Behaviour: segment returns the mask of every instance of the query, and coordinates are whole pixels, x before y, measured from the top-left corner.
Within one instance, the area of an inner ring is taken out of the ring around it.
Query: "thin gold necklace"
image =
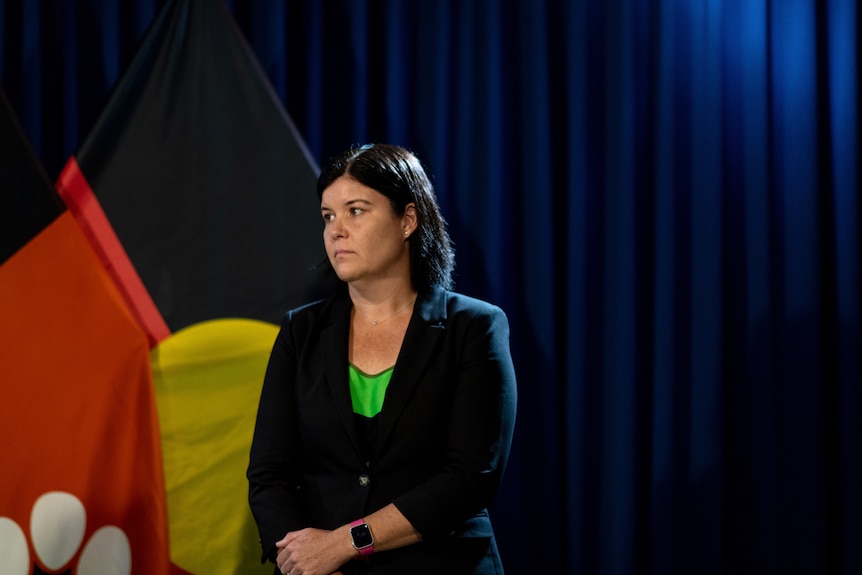
[[[401,313],[415,302],[417,296],[414,296],[407,304],[400,308],[392,314],[384,319],[376,320],[369,320],[372,325],[378,325],[385,322]]]

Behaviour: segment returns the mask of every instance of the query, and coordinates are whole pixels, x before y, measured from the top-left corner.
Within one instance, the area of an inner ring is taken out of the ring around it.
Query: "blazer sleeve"
[[[443,465],[425,481],[396,499],[394,503],[426,541],[450,536],[469,519],[482,512],[492,501],[498,490],[509,454],[515,422],[517,394],[515,373],[509,347],[509,324],[503,310],[485,303],[481,308],[460,313],[453,330],[457,349],[451,373],[441,373],[440,377],[453,378],[452,397],[446,428]]]
[[[296,395],[294,391],[298,350],[291,328],[292,312],[285,315],[271,353],[265,376],[260,399],[247,472],[249,484],[249,504],[258,527],[263,554],[262,561],[275,560],[275,543],[291,531],[306,527],[310,522],[302,477],[302,457],[296,413]]]

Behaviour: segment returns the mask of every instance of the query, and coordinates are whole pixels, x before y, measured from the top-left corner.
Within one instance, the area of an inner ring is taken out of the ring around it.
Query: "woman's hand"
[[[276,562],[282,575],[339,575],[339,568],[352,559],[359,559],[359,554],[352,544],[349,523],[331,531],[310,528],[288,533],[284,538],[276,543],[278,551]],[[398,548],[417,543],[423,539],[394,504],[390,504],[364,518],[373,532],[375,552]]]
[[[330,531],[310,528],[288,533],[282,540],[275,543],[278,550],[276,562],[282,575],[329,575],[337,573],[340,566],[352,558],[355,552],[350,542],[349,535],[341,529]]]

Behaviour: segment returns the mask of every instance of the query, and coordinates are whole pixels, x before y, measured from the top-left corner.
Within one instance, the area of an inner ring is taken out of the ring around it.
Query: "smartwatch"
[[[350,534],[354,548],[357,550],[362,558],[366,558],[375,552],[373,546],[374,540],[370,528],[363,519],[354,520],[350,525]]]

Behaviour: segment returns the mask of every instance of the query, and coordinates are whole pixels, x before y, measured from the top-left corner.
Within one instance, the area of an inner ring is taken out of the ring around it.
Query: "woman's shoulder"
[[[507,315],[501,307],[484,299],[452,291],[441,291],[435,296],[437,304],[432,305],[433,310],[425,316],[431,325],[445,326],[454,333],[466,336],[477,336],[484,337],[489,334],[493,341],[507,341],[509,332],[509,321]]]
[[[292,317],[302,315],[313,315],[318,313],[329,305],[336,298],[323,298],[325,299],[320,299],[309,302],[288,310],[284,315]]]
[[[480,298],[453,291],[443,290],[438,290],[431,296],[432,301],[436,301],[441,303],[445,309],[448,316],[459,315],[474,315],[495,316],[500,315],[505,316],[505,313],[500,306]]]
[[[349,310],[349,302],[341,297],[336,296],[327,298],[316,300],[291,309],[285,312],[282,322],[282,326],[309,327],[322,322],[329,322],[338,311],[343,308]]]

